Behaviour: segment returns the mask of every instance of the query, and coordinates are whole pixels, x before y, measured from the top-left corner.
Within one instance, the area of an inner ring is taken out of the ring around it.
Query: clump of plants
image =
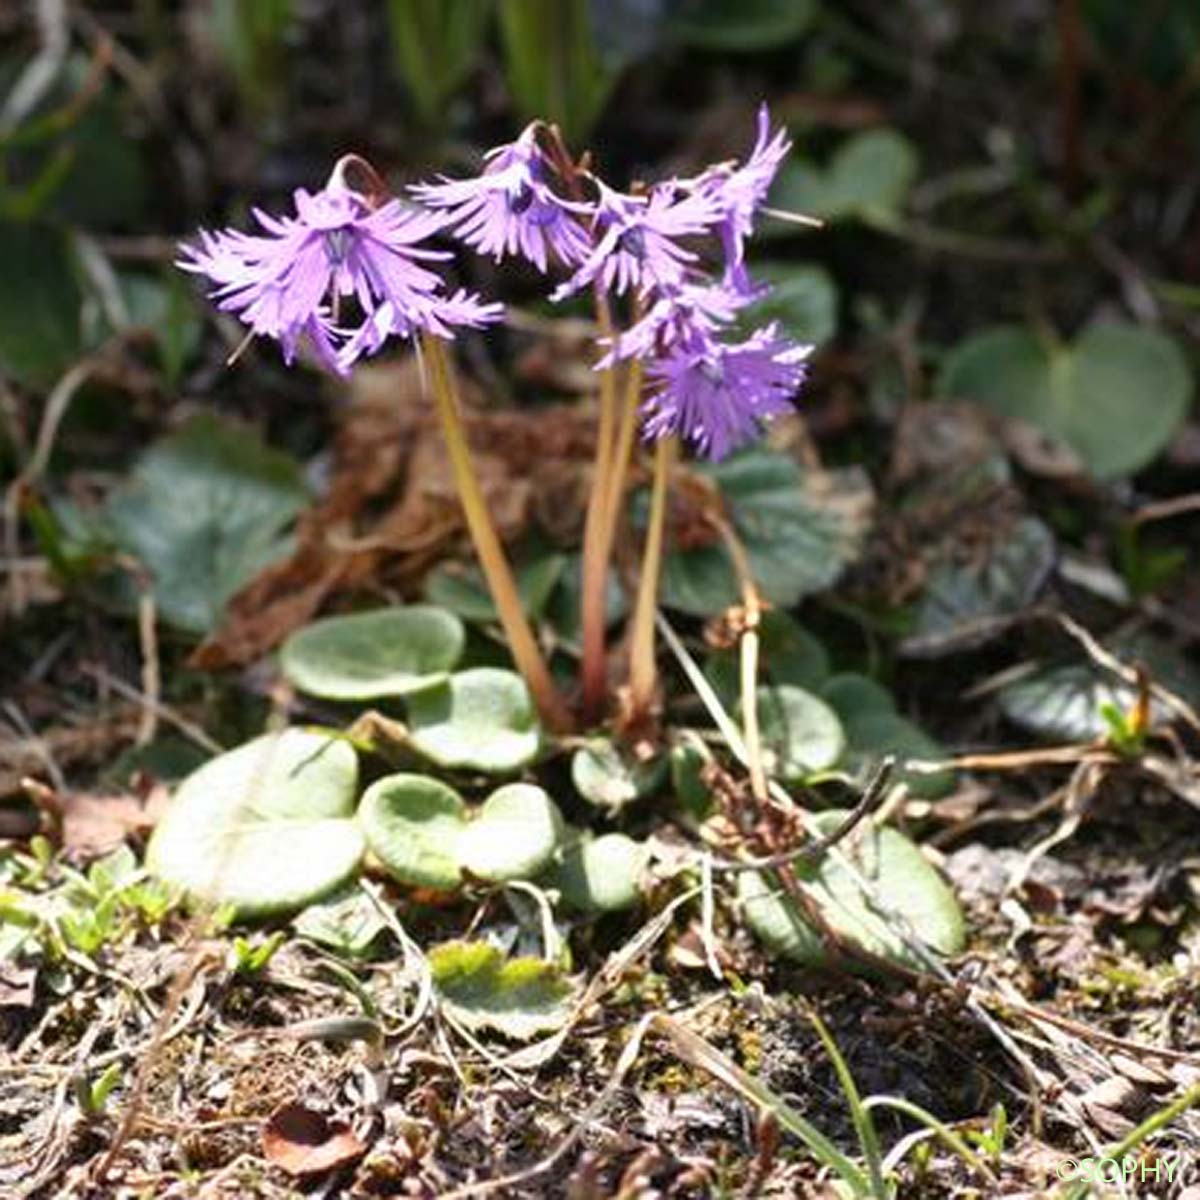
[[[952,897],[911,845],[895,832],[848,841],[834,859],[809,858],[802,881],[788,867],[789,854],[820,834],[786,789],[852,775],[876,751],[910,748],[922,735],[877,700],[873,725],[857,707],[863,691],[834,679],[827,663],[803,662],[806,635],[769,598],[788,599],[797,566],[784,560],[764,591],[757,576],[765,555],[750,543],[782,537],[805,505],[792,463],[751,447],[772,420],[792,410],[812,349],[754,313],[771,288],[751,275],[745,248],[761,219],[808,221],[767,207],[768,191],[791,146],[763,106],[747,157],[621,192],[568,150],[555,127],[539,121],[488,154],[479,176],[423,183],[397,197],[370,163],[353,154],[340,159],[320,191],[297,190],[291,215],[255,214],[259,232],[206,232],[183,249],[180,266],[211,281],[213,300],[255,334],[277,340],[289,364],[303,353],[341,376],[394,341],[413,343],[441,426],[459,498],[488,595],[487,616],[498,623],[517,671],[463,663],[470,640],[452,604],[398,607],[323,619],[293,635],[282,650],[283,672],[299,690],[336,705],[376,705],[339,728],[274,733],[213,760],[183,783],[149,850],[154,870],[195,897],[251,916],[294,910],[340,886],[371,860],[407,886],[451,893],[467,885],[534,881],[568,906],[597,912],[635,906],[652,860],[651,848],[616,829],[594,834],[669,781],[679,798],[693,795],[696,829],[739,875],[741,904],[751,924],[772,948],[810,962],[831,928],[872,955],[920,964],[911,934],[945,952],[957,949],[962,929]],[[504,318],[501,304],[447,284],[445,234],[496,260],[519,258],[546,276],[552,302],[588,292],[595,312],[596,436],[577,584],[578,669],[570,680],[545,653],[526,576],[514,572],[488,509],[466,436],[450,344],[460,330],[484,330]],[[722,558],[723,617],[706,674],[676,645],[719,732],[668,719],[659,664],[658,613],[662,587],[687,590],[687,580],[663,578],[669,499],[674,491],[690,498]],[[626,624],[612,611],[614,543],[635,509],[641,520],[640,569]],[[571,749],[575,827],[546,789],[540,763]],[[771,522],[742,523],[729,499],[739,488],[786,494]],[[894,934],[880,915],[873,887],[909,893],[907,933]],[[401,768],[359,786],[359,751]],[[630,503],[639,446],[650,455],[649,487]],[[730,751],[749,776],[745,788],[729,773]],[[620,623],[623,654],[614,656],[608,634]],[[868,745],[854,731],[867,726],[885,732]],[[711,465],[682,465],[681,446]],[[772,679],[759,680],[764,645]]]

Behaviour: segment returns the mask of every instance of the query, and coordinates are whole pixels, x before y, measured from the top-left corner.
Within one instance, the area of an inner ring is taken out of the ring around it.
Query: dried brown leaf
[[[366,1147],[346,1124],[339,1122],[331,1122],[323,1115],[299,1104],[289,1103],[280,1107],[272,1114],[261,1133],[262,1150],[267,1160],[291,1176],[308,1176],[322,1173],[354,1163],[365,1153]]]
[[[122,793],[103,795],[88,793],[57,792],[31,779],[25,782],[26,793],[38,808],[47,813],[60,835],[62,846],[74,861],[85,861],[103,856],[120,846],[130,836],[142,838],[151,831],[165,810],[169,796],[167,788],[160,784],[152,785],[144,794]]]

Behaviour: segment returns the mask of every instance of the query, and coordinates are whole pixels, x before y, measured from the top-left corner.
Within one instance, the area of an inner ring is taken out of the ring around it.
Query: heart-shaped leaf
[[[175,626],[198,633],[210,632],[220,621],[228,599],[261,570],[287,552],[292,542],[283,531],[309,499],[298,466],[287,456],[267,448],[246,431],[203,413],[143,454],[128,483],[110,497],[107,507],[107,521],[120,548],[141,562],[150,573],[159,614]]]
[[[450,1018],[472,1030],[491,1029],[515,1040],[526,1040],[561,1028],[571,1016],[573,988],[554,964],[528,956],[509,960],[490,943],[459,940],[435,946],[427,956],[441,1006]]]
[[[758,689],[759,722],[764,754],[764,766],[768,773],[788,783],[800,783],[817,773],[832,768],[840,759],[846,747],[845,734],[835,712],[820,698],[800,688],[785,685],[778,687],[762,687]]]
[[[409,885],[453,892],[461,883],[462,878],[457,853],[458,838],[466,824],[466,806],[456,791],[438,780],[423,775],[400,773],[378,779],[364,794],[358,814],[369,847],[395,878]]]
[[[960,952],[964,940],[963,917],[953,893],[923,856],[917,846],[893,829],[861,826],[814,865],[797,859],[793,867],[795,877],[833,931],[876,955],[918,970],[922,965],[863,892],[850,871],[840,863],[843,854],[867,882],[886,915],[903,917],[921,940],[938,953],[949,955]],[[765,945],[782,956],[809,965],[824,965],[831,960],[821,938],[775,881],[763,873],[747,872],[738,876],[738,894],[746,921]],[[835,831],[848,815],[845,810],[826,810],[815,819],[823,835]]]
[[[843,142],[824,169],[814,164],[794,161],[784,164],[771,194],[770,203],[774,208],[833,220],[891,215],[902,206],[918,171],[918,158],[912,144],[894,129],[881,128],[858,132]]]
[[[801,36],[811,23],[815,10],[814,0],[689,0],[680,7],[679,15],[672,24],[672,30],[686,44],[723,53],[764,51],[792,42]]]
[[[540,747],[540,729],[529,692],[521,677],[510,671],[485,666],[453,674],[447,682],[411,694],[407,700],[411,746],[441,767],[505,774],[515,772],[533,761]]]
[[[640,883],[650,860],[649,847],[621,833],[608,833],[599,837],[581,836],[569,845],[547,881],[559,891],[567,904],[578,911],[599,913],[622,911],[635,907],[641,899]]]
[[[1099,479],[1113,479],[1138,471],[1158,456],[1188,415],[1194,383],[1187,362],[1177,343],[1162,332],[1134,325],[1092,325],[1071,345],[1054,345],[1021,327],[1001,327],[970,336],[945,359],[938,384],[942,394],[975,400],[1007,417],[1021,419],[1067,443]]]
[[[661,758],[645,763],[634,762],[620,752],[617,746],[606,738],[593,739],[576,751],[571,763],[572,781],[582,797],[598,807],[614,814],[633,801],[651,793],[661,782],[666,770],[665,760]]]
[[[455,615],[428,605],[390,608],[327,618],[308,625],[289,636],[281,651],[281,667],[286,677],[301,691],[332,700],[366,700],[402,695],[445,679],[461,657],[466,633]]]
[[[296,910],[330,892],[354,872],[364,851],[363,833],[352,818],[357,785],[357,757],[348,743],[329,734],[290,728],[280,733],[266,735],[213,759],[183,780],[150,841],[146,863],[155,874],[199,901],[232,906],[240,915],[251,917]]]
[[[719,464],[697,465],[692,468],[716,481],[750,560],[751,571],[765,598],[780,608],[794,607],[803,596],[828,587],[860,552],[869,524],[872,495],[860,471],[808,473],[786,455],[756,448],[733,455]],[[724,546],[717,543],[670,553],[665,557],[660,594],[663,605],[697,616],[714,616],[741,600],[736,577]]]
[[[539,786],[523,783],[512,783],[501,787],[491,794],[480,809],[478,816],[460,832],[457,842],[457,857],[462,867],[478,878],[494,882],[533,878],[549,863],[562,836],[564,826],[561,814],[550,796]]]

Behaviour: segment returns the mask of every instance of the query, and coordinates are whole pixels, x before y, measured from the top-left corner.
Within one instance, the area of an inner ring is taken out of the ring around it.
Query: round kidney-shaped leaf
[[[423,775],[399,773],[381,778],[372,785],[363,796],[358,816],[370,848],[394,877],[406,884],[443,891],[452,891],[460,885],[462,878],[457,856],[458,839],[466,824],[466,806],[456,791],[440,781]]]
[[[150,843],[146,860],[151,870],[169,884],[179,887],[195,900],[233,907],[240,916],[255,917],[296,910],[331,891],[354,872],[364,851],[363,833],[352,818],[357,785],[357,758],[347,742],[320,732],[291,729],[261,737],[215,758],[187,777],[177,790]]]
[[[323,619],[298,630],[287,639],[280,654],[283,673],[301,691],[331,700],[366,700],[405,695],[414,690],[445,679],[461,657],[465,634],[459,618],[437,607],[420,605],[384,609]]]
[[[963,917],[953,893],[913,843],[892,828],[861,827],[815,864],[795,861],[794,875],[833,931],[876,956],[919,970],[922,964],[885,919],[900,917],[931,950],[948,955],[960,952],[964,940]],[[738,877],[739,900],[747,923],[765,945],[783,957],[809,965],[824,965],[831,960],[820,935],[807,923],[799,909],[768,875],[757,872],[745,872]],[[834,832],[849,814],[844,810],[827,810],[815,818],[823,834]],[[878,911],[841,860],[844,855],[867,883],[882,909]]]
[[[640,899],[640,882],[649,861],[649,847],[621,833],[609,833],[596,838],[581,838],[566,850],[550,881],[560,892],[568,905],[582,912],[610,912],[627,910],[636,906]]]
[[[417,751],[439,765],[451,769],[471,769],[504,775],[521,769],[536,757],[540,743],[540,732],[532,700],[521,677],[510,671],[487,666],[456,673],[442,685],[426,688],[407,697],[411,745]]]
[[[572,781],[582,797],[602,809],[615,813],[634,800],[649,794],[661,783],[666,771],[666,762],[662,758],[641,764],[628,760],[611,741],[599,737],[577,750],[571,762]]]
[[[842,756],[846,746],[846,738],[837,715],[823,700],[800,688],[789,686],[758,688],[759,722],[764,751],[764,765],[769,773],[788,783],[802,782],[815,773],[832,768]]]
[[[482,806],[476,819],[462,830],[457,841],[457,856],[462,867],[476,877],[493,882],[533,878],[548,864],[562,836],[563,822],[557,806],[543,789],[532,784],[514,783],[503,786],[492,793]]]

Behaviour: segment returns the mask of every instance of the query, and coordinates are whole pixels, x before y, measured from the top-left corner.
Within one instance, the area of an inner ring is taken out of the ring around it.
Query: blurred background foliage
[[[1135,594],[1181,576],[1187,551],[1125,519],[1135,501],[1193,488],[1200,461],[1193,402],[1194,339],[1200,324],[1200,163],[1200,6],[1188,0],[1029,0],[1003,5],[921,0],[881,6],[865,0],[201,0],[188,3],[36,0],[5,5],[0,20],[0,368],[12,385],[0,446],[5,473],[28,472],[46,400],[71,379],[53,462],[128,464],[180,397],[194,396],[252,419],[273,443],[307,459],[325,434],[320,379],[256,354],[252,370],[225,370],[231,336],[205,337],[215,318],[172,264],[175,243],[201,224],[245,223],[251,206],[274,207],[296,186],[318,187],[336,156],[353,149],[373,159],[395,183],[477,168],[480,154],[537,115],[551,120],[616,183],[683,172],[746,151],[762,98],[797,143],[771,202],[827,221],[820,234],[768,220],[755,244],[756,267],[776,288],[760,310],[821,347],[806,411],[826,462],[886,468],[889,442],[916,399],[970,400],[1005,424],[1008,453],[1036,498],[1062,478],[1037,515],[1059,537],[1082,548],[1100,532],[1105,553]],[[120,531],[59,497],[45,507],[33,491],[25,499],[44,551],[63,568]],[[543,305],[536,278],[463,255],[459,267],[475,285],[532,308]],[[244,579],[221,578],[222,597]]]

